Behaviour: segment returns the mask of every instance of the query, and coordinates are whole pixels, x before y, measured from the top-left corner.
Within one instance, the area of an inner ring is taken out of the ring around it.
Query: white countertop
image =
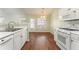
[[[72,31],[68,30],[62,29],[57,28],[58,30],[66,33],[71,34],[69,33],[78,34],[79,36],[79,31],[74,31],[70,30]],[[75,29],[74,27],[73,29]]]
[[[11,32],[0,32],[0,39],[1,39],[8,36],[14,34]]]
[[[62,29],[57,28],[56,30],[60,31],[64,33],[70,34],[70,31]]]
[[[79,31],[71,31],[71,33],[76,34],[78,34],[79,36]]]
[[[21,30],[22,29],[12,32],[0,32],[0,39],[6,37],[15,33]]]
[[[27,28],[27,27],[19,27],[19,28],[22,28],[22,29],[13,32],[0,32],[0,39],[3,38],[13,34],[15,33],[22,30],[23,28]],[[18,28],[18,27],[17,27]]]
[[[61,31],[66,33],[71,34],[69,33],[78,34],[79,36],[79,31],[72,31],[61,29],[60,28]]]
[[[26,28],[27,30],[27,26],[17,26],[14,28]]]

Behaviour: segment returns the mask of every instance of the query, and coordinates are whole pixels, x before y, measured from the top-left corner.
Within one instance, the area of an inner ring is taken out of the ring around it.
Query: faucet
[[[14,28],[14,23],[15,25],[14,21],[10,21],[8,24],[8,28],[6,29],[11,30],[15,29]]]

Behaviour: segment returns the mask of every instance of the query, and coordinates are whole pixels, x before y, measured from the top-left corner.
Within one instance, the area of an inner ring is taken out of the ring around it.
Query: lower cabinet
[[[23,46],[24,44],[27,40],[27,28],[24,28],[14,34],[14,50],[20,50]]]
[[[77,41],[72,41],[71,44],[71,50],[79,50],[79,42]]]
[[[79,50],[79,35],[74,33],[71,33],[71,50]]]
[[[18,50],[21,49],[22,45],[22,35],[21,31],[19,31],[15,33],[14,36],[14,50]]]
[[[13,50],[13,35],[6,37],[0,40],[4,40],[2,42],[4,43],[0,44],[0,50]]]
[[[22,33],[23,38],[22,39],[23,42],[22,43],[23,46],[24,44],[27,40],[27,28],[23,28]]]
[[[24,28],[20,30],[14,33],[14,34],[4,38],[1,40],[0,41],[1,45],[0,43],[0,50],[20,50],[23,46],[24,44],[27,40],[27,28]],[[4,43],[1,43],[2,42]]]

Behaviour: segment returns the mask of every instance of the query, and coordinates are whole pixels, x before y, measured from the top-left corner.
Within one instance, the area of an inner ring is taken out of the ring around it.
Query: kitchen
[[[79,37],[79,9],[77,8],[0,8],[0,50],[79,50],[79,41],[78,43]]]

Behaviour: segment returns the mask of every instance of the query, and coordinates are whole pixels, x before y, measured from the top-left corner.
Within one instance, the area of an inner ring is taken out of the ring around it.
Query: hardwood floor
[[[47,32],[31,32],[30,31],[29,36],[30,41],[25,43],[22,49],[23,50],[60,50],[60,49],[56,44],[54,40],[54,37],[51,33]]]

